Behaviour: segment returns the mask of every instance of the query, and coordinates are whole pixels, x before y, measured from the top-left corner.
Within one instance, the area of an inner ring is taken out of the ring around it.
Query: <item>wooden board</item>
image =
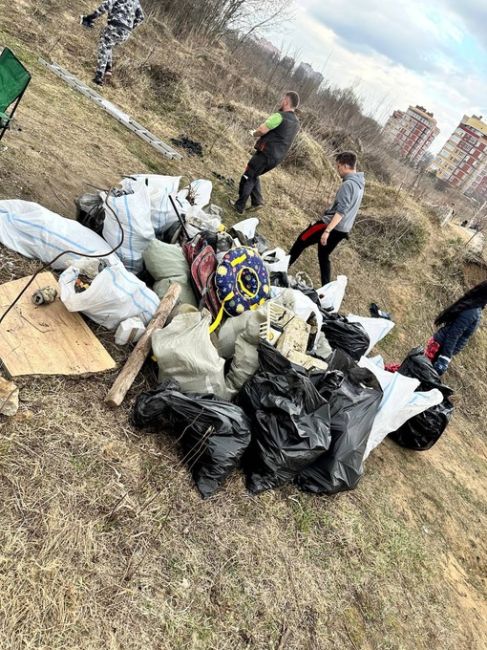
[[[32,303],[32,296],[40,288],[51,286],[59,290],[57,281],[52,273],[47,272],[39,274],[14,308],[0,324],[0,358],[10,378],[26,375],[80,375],[101,372],[113,369],[117,365],[92,332],[79,314],[68,312],[58,297],[53,304],[37,306]],[[0,285],[0,316],[3,314],[32,276]]]

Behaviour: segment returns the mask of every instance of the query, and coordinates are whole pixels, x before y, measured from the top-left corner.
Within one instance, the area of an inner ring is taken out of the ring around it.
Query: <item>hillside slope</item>
[[[171,439],[141,436],[129,422],[134,397],[155,380],[151,368],[138,378],[122,410],[106,410],[102,400],[116,373],[89,379],[27,379],[20,381],[22,406],[16,418],[0,421],[0,497],[2,502],[0,648],[172,649],[239,649],[482,650],[486,636],[486,470],[485,405],[487,336],[483,329],[449,374],[448,380],[457,390],[455,419],[445,435],[430,452],[411,454],[386,441],[369,459],[364,477],[356,492],[320,499],[287,488],[254,498],[247,494],[239,475],[213,500],[200,501]],[[95,37],[78,29],[77,16],[89,7],[86,2],[37,2],[1,3],[0,43],[13,47],[33,72],[33,81],[18,113],[23,132],[8,134],[0,160],[0,198],[26,198],[67,216],[74,216],[73,199],[91,185],[107,188],[125,173],[149,171],[214,179],[215,201],[223,206],[231,189],[212,176],[212,171],[237,180],[250,148],[244,129],[257,123],[262,113],[244,102],[254,82],[233,69],[230,52],[175,42],[161,24],[151,23],[119,54],[118,72],[122,80],[104,93],[165,139],[185,133],[204,144],[205,157],[173,162],[164,159],[37,64],[37,55],[49,56],[86,80],[91,78]],[[401,360],[410,348],[427,340],[437,309],[470,282],[486,278],[483,268],[464,259],[465,248],[451,228],[441,232],[433,216],[404,192],[372,181],[368,185],[362,218],[353,241],[337,253],[335,270],[351,278],[344,309],[365,314],[372,300],[392,311],[398,326],[379,349],[387,360]],[[334,192],[337,182],[320,148],[309,138],[303,160],[272,173],[263,181],[269,205],[261,216],[263,234],[285,246]],[[23,276],[37,266],[1,248],[0,282]],[[95,330],[118,362],[125,355],[114,346],[111,334]],[[300,263],[316,277],[314,251]]]

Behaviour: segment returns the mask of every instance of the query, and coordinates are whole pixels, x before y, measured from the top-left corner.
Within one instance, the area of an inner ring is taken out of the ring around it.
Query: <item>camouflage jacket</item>
[[[94,20],[103,14],[108,12],[108,24],[121,25],[131,30],[138,26],[144,19],[144,14],[139,0],[104,0],[97,10],[91,16]]]

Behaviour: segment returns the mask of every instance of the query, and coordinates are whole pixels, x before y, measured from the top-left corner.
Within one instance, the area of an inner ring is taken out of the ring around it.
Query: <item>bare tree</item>
[[[179,37],[198,36],[205,38],[211,41],[221,38],[230,29],[245,30],[247,37],[258,29],[273,23],[290,3],[290,0],[200,0],[196,2],[192,0],[144,0],[147,10],[170,24],[174,34]]]

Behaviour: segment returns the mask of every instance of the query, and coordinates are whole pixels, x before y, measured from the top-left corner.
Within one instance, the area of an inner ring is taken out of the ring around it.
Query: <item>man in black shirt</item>
[[[263,204],[263,199],[261,191],[260,176],[266,173],[281,163],[291,147],[300,127],[295,111],[299,105],[299,95],[293,91],[289,91],[284,95],[278,112],[271,115],[252,135],[258,139],[255,145],[256,152],[250,160],[244,173],[241,178],[239,188],[239,196],[236,202],[230,202],[233,208],[240,214],[244,213],[247,202],[250,196],[252,209],[259,209]]]

